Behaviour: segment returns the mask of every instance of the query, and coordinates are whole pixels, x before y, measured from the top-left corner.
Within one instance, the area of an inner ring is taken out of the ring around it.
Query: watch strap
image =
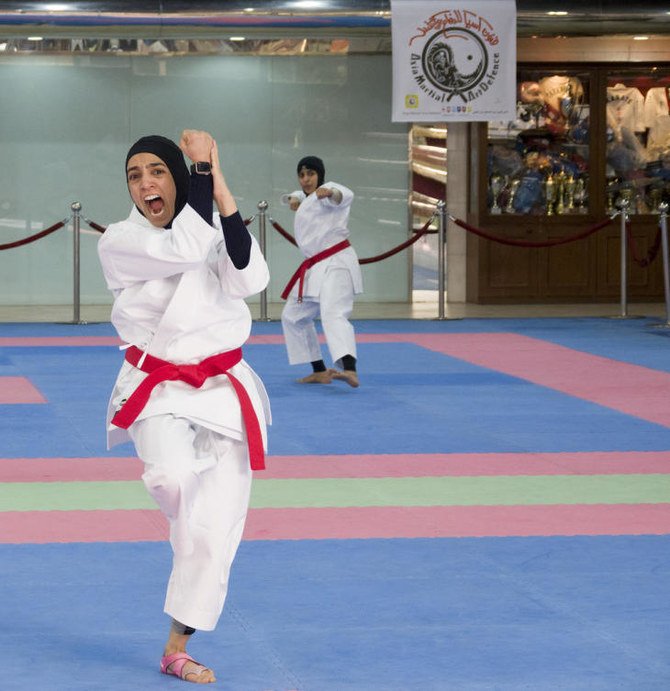
[[[207,175],[211,174],[211,164],[208,162],[194,162],[190,168],[191,173],[195,173],[203,175]]]

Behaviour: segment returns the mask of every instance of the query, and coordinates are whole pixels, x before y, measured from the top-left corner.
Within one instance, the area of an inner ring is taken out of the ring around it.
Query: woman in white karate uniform
[[[353,387],[359,387],[355,333],[349,318],[353,308],[354,296],[363,292],[362,276],[357,254],[349,242],[348,220],[354,195],[349,188],[334,182],[324,183],[325,171],[323,160],[314,156],[306,156],[296,166],[301,190],[289,194],[290,208],[296,212],[294,227],[297,246],[306,258],[281,295],[287,302],[280,316],[290,365],[310,362],[313,372],[297,381],[301,383],[329,384],[334,379],[341,379]],[[316,317],[320,317],[325,337],[333,363],[342,369],[327,368],[323,360],[315,326]]]
[[[258,246],[244,225],[220,168],[216,143],[206,131],[184,130],[179,145],[158,135],[143,137],[131,147],[126,160],[127,185],[134,205],[127,219],[109,226],[97,245],[105,279],[115,298],[110,319],[128,348],[110,400],[108,420],[109,446],[131,438],[144,465],[143,482],[169,521],[173,563],[165,601],[165,612],[173,618],[160,666],[161,671],[198,684],[215,681],[214,672],[195,661],[185,651],[190,636],[196,629],[213,630],[224,605],[231,564],[241,539],[248,507],[252,469],[262,469],[270,407],[262,382],[242,358],[241,347],[250,335],[251,317],[244,299],[265,289],[269,279],[268,268]],[[183,154],[193,161],[190,175]],[[219,212],[213,217],[213,201]]]

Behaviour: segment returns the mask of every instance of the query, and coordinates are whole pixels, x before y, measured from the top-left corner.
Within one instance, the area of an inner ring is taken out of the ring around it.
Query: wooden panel
[[[505,244],[489,240],[479,240],[480,261],[479,298],[483,301],[488,298],[522,299],[537,295],[537,249]],[[528,241],[535,238],[531,228],[523,227],[509,228],[509,221],[504,218],[488,219],[484,229],[492,236],[501,238]]]
[[[595,279],[593,275],[594,260],[593,262],[594,243],[589,239],[583,239],[552,247],[542,252],[542,269],[540,270],[541,284],[543,294],[553,297],[582,295],[592,293],[595,285]]]
[[[488,289],[493,290],[533,290],[533,277],[534,251],[526,248],[512,247],[490,242],[488,250]]]
[[[596,295],[605,297],[609,296],[614,297],[619,296],[620,286],[620,238],[616,229],[613,230],[608,228],[599,239],[598,246],[597,278]]]
[[[660,239],[657,229],[648,220],[644,220],[633,217],[632,224],[632,235],[635,246],[635,254],[629,244],[628,252],[629,260],[628,285],[632,296],[639,296],[644,297],[658,295],[662,290],[662,252],[655,242]],[[650,261],[647,266],[640,266],[635,260],[636,255],[638,259]],[[654,254],[654,247],[658,248]]]

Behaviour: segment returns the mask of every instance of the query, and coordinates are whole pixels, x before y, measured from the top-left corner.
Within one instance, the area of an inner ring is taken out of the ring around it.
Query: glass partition
[[[326,177],[350,187],[356,194],[350,219],[351,239],[361,259],[379,255],[406,240],[408,179],[407,124],[390,122],[391,54],[265,55],[258,54],[138,55],[118,50],[88,51],[86,44],[60,54],[11,52],[8,42],[0,53],[0,148],[0,244],[11,243],[37,233],[70,215],[70,203],[80,201],[83,217],[103,226],[125,217],[132,208],[125,185],[123,164],[129,145],[140,136],[156,132],[177,139],[183,127],[209,129],[219,141],[225,174],[245,219],[255,215],[260,200],[269,202],[268,215],[289,232],[293,232],[293,214],[279,200],[297,187],[296,164],[303,155],[317,155],[325,159]],[[60,305],[72,302],[73,286],[72,226],[30,244],[0,252],[0,303],[10,305]],[[405,302],[409,300],[409,263],[405,252],[363,267],[365,290],[362,302]],[[81,255],[81,304],[110,304],[112,299],[103,282],[96,251],[99,234],[82,222]],[[283,288],[303,257],[267,223],[268,256],[271,272],[268,300],[276,303]]]

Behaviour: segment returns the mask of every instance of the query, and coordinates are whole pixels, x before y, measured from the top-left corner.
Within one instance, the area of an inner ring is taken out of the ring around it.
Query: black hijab
[[[160,135],[149,135],[141,138],[131,146],[126,158],[126,171],[129,159],[139,153],[150,153],[155,155],[165,163],[171,173],[176,187],[175,216],[180,212],[187,203],[190,183],[190,175],[181,150],[174,142]],[[166,228],[171,225],[171,219]]]
[[[321,187],[323,185],[325,178],[325,169],[323,161],[319,158],[315,156],[306,156],[300,160],[297,166],[298,175],[302,168],[306,168],[317,173],[318,178],[317,183],[317,187]]]

